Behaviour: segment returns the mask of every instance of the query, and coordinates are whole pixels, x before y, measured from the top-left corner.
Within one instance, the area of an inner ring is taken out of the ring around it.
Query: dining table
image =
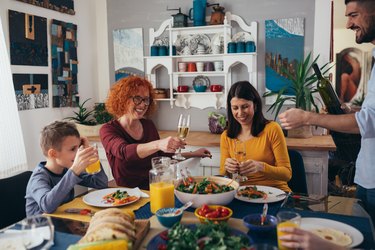
[[[285,201],[281,200],[277,202],[268,203],[268,214],[275,215],[280,211],[285,210],[297,211],[303,218],[318,218],[331,220],[344,223],[358,230],[363,236],[363,241],[355,248],[366,249],[372,249],[375,247],[374,238],[374,228],[369,216],[360,205],[360,201],[354,198],[330,196],[326,196],[322,198],[317,202],[306,201],[288,196]],[[84,194],[77,197],[73,200],[60,206],[55,212],[47,215],[51,217],[55,229],[53,250],[67,249],[69,245],[77,243],[84,234],[89,224],[91,217],[87,215],[73,214],[64,212],[68,208],[90,209],[94,212],[104,209],[87,205],[83,200]],[[247,227],[243,224],[242,218],[249,214],[261,213],[263,208],[264,203],[256,203],[246,202],[235,198],[226,206],[233,210],[233,215],[228,221],[229,226],[244,233],[249,239],[249,244],[260,243],[266,243],[277,246],[277,242],[276,229],[267,233],[258,233],[249,231]],[[147,225],[138,240],[137,249],[153,249],[148,246],[160,232],[167,230],[160,224],[150,209],[150,199],[146,197],[149,191],[141,190],[144,195],[136,202],[119,208],[125,212],[133,213],[135,217],[135,221],[143,222],[143,225]],[[196,224],[200,222],[194,215],[194,208],[189,207],[184,213],[181,222],[183,224]],[[180,207],[183,205],[175,196],[175,207]],[[91,189],[89,192],[96,191]]]

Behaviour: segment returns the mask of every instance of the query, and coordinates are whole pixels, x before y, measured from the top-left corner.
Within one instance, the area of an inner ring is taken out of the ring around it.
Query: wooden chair
[[[288,185],[294,193],[297,193],[308,194],[306,176],[303,159],[301,154],[298,151],[294,150],[288,150],[292,171],[292,177],[290,181],[289,180]]]
[[[8,178],[0,179],[0,196],[2,201],[2,205],[0,207],[0,214],[1,218],[0,223],[0,229],[10,225],[23,219],[26,217],[25,206],[26,201],[25,198],[27,184],[32,173],[31,171],[27,171]]]

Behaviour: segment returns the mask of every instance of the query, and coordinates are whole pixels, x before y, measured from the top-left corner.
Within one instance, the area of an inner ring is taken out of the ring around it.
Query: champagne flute
[[[37,249],[46,250],[50,248],[53,244],[54,240],[54,227],[50,218],[46,216],[40,215],[29,217],[21,221],[21,229],[24,235],[23,239],[23,243],[26,249],[37,247]]]
[[[243,141],[236,139],[235,142],[235,157],[239,164],[244,163],[242,162],[246,161],[246,145]],[[233,176],[237,182],[242,182],[247,180],[248,179],[246,176],[242,176],[238,173],[233,174]]]
[[[178,122],[178,137],[184,141],[188,134],[190,125],[190,115],[188,114],[189,115],[180,114]],[[178,153],[173,156],[174,159],[179,160],[185,160],[185,156],[184,158],[181,154],[181,148],[179,148]]]

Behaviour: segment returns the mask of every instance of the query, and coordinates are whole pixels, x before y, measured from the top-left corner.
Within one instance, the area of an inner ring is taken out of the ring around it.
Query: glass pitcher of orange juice
[[[150,202],[151,212],[154,213],[161,208],[174,207],[175,204],[174,199],[174,169],[170,165],[170,158],[166,157],[155,157],[151,159],[153,168],[149,171],[150,193]]]

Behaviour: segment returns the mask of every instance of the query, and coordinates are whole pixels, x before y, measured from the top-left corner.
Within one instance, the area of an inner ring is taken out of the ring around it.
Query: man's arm
[[[306,125],[313,125],[322,127],[339,132],[358,134],[360,133],[358,125],[354,113],[339,115],[317,114],[318,113],[309,112],[298,109],[293,108],[286,111],[279,115],[280,122],[282,127],[286,129],[291,129],[299,127]]]

